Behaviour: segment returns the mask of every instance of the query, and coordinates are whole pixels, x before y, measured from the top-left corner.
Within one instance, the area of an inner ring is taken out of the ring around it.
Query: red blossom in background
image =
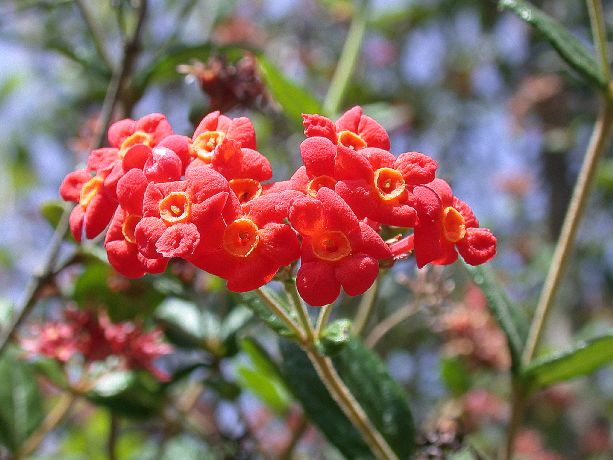
[[[160,380],[167,380],[168,376],[153,364],[160,357],[172,352],[172,346],[162,342],[162,331],[156,328],[147,333],[134,322],[113,323],[103,311],[98,314],[94,311],[69,308],[64,311],[64,319],[33,326],[28,337],[21,339],[22,347],[31,354],[43,356],[65,363],[77,355],[81,355],[87,364],[105,359],[112,355],[122,357],[122,367],[129,369],[143,369],[149,371]]]

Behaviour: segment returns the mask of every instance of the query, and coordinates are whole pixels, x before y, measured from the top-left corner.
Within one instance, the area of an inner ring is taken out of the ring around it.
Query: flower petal
[[[340,293],[341,284],[336,278],[333,266],[329,264],[320,262],[308,262],[302,264],[297,274],[296,281],[297,288],[300,295],[308,304],[315,306],[322,306],[334,302]]]
[[[379,271],[379,266],[377,260],[364,254],[353,254],[341,260],[334,270],[336,277],[341,284],[346,293],[351,296],[359,295],[363,293],[374,283]]]
[[[328,139],[321,137],[310,137],[303,141],[300,146],[300,150],[303,162],[305,166],[307,174],[311,178],[323,175],[334,177],[334,170],[335,158],[337,150],[335,145]]]

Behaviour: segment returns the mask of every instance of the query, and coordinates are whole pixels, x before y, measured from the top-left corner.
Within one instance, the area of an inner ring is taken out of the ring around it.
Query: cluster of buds
[[[104,360],[111,356],[120,357],[122,367],[136,370],[141,369],[149,371],[160,380],[165,381],[169,376],[154,365],[155,360],[164,355],[169,354],[172,350],[171,346],[162,342],[162,331],[157,328],[146,333],[136,324],[132,322],[112,323],[106,313],[69,308],[64,311],[64,319],[60,321],[52,321],[32,326],[30,336],[21,340],[24,350],[34,355],[43,356],[65,363],[77,356],[81,357],[86,364]]]
[[[390,151],[389,137],[383,127],[355,106],[335,122],[320,115],[303,115],[306,138],[300,146],[303,164],[287,181],[267,183],[273,175],[269,161],[256,150],[256,135],[251,121],[246,116],[232,119],[215,111],[205,116],[191,138],[174,134],[164,114],[152,114],[137,120],[125,119],[110,126],[108,137],[111,147],[92,150],[86,168],[68,174],[60,188],[63,199],[77,203],[69,223],[75,239],[95,238],[111,223],[104,242],[111,265],[123,275],[134,278],[164,271],[170,258],[181,258],[201,269],[225,279],[229,290],[239,292],[253,290],[271,281],[280,268],[301,261],[295,280],[302,299],[316,307],[334,302],[342,289],[351,296],[362,294],[373,284],[381,265],[414,251],[417,265],[454,263],[460,253],[466,262],[474,265],[486,262],[496,254],[496,239],[489,230],[480,227],[469,206],[454,196],[449,184],[435,177],[437,162],[418,152],[405,152],[396,157]],[[413,233],[388,245],[378,233],[382,225],[414,229]]]

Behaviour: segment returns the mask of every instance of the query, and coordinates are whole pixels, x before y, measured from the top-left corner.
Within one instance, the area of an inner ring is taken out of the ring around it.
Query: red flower
[[[415,207],[418,213],[418,223],[415,227],[414,236],[414,247],[417,264],[420,268],[429,262],[439,265],[451,264],[457,260],[457,250],[468,264],[477,265],[487,262],[496,255],[496,238],[487,228],[479,228],[478,222],[469,206],[455,196],[447,183],[440,179],[436,179],[430,183],[423,186],[414,187]]]
[[[71,231],[76,241],[81,241],[83,228],[88,239],[94,238],[102,232],[110,221],[117,206],[117,200],[113,191],[104,185],[104,175],[93,176],[84,169],[69,173],[65,178],[60,187],[60,194],[65,201],[71,201],[77,203],[71,213],[69,222]]]
[[[161,273],[166,269],[168,258],[150,259],[143,256],[139,251],[136,243],[135,232],[136,226],[143,217],[139,214],[130,214],[120,207],[116,211],[106,236],[105,241],[105,246],[109,262],[115,269],[119,273],[129,278],[138,278],[147,273]]]
[[[176,257],[190,258],[196,252],[198,245],[205,242],[207,238],[214,238],[223,228],[223,220],[222,213],[230,192],[227,181],[218,173],[208,167],[190,169],[186,180],[157,184],[152,182],[147,185],[142,204],[142,219],[135,227],[135,238],[140,253],[146,258],[153,259]],[[138,203],[138,197],[134,197],[134,202]]]
[[[276,194],[271,194],[254,199],[243,206],[243,210],[236,212],[233,218],[229,219],[220,239],[196,257],[189,259],[199,268],[226,279],[228,289],[237,292],[253,290],[269,282],[281,267],[293,263],[300,255],[300,245],[294,230],[284,222],[288,214],[288,209],[291,198],[302,195],[295,192],[285,192]]]
[[[347,111],[337,120],[336,124],[326,117],[319,115],[303,114],[303,124],[305,128],[305,136],[310,137],[319,136],[327,138],[335,144],[341,145],[356,150],[360,150],[367,147],[374,147],[386,150],[390,150],[390,144],[388,135],[384,128],[373,119],[363,114],[361,106],[356,106]]]
[[[232,119],[215,111],[205,116],[201,121],[195,131],[192,139],[191,148],[191,153],[194,158],[206,164],[211,163],[214,152],[224,139],[230,139],[238,143],[240,148],[255,149],[256,145],[255,131],[251,122],[248,118],[244,117]]]
[[[378,260],[392,257],[389,248],[375,231],[364,222],[360,222],[348,205],[333,191],[324,187],[319,190],[315,198],[308,196],[295,199],[290,207],[289,218],[292,225],[303,237],[302,245],[301,266],[297,274],[297,287],[301,297],[311,305],[321,306],[332,302],[339,296],[341,285],[347,294],[353,296],[361,294],[369,288],[376,278],[379,270]]]
[[[335,161],[335,173],[338,180],[335,189],[350,206],[359,218],[368,218],[384,224],[402,227],[411,227],[415,225],[416,213],[411,205],[413,187],[418,184],[423,184],[433,180],[438,165],[432,158],[417,152],[403,153],[397,158],[387,151],[375,148],[365,148],[358,153],[350,149],[339,149]]]
[[[155,147],[165,138],[173,134],[172,128],[168,122],[165,115],[158,113],[153,113],[143,117],[139,120],[125,119],[117,122],[111,125],[108,132],[108,139],[111,146],[119,149],[119,157],[123,158],[130,148],[136,145],[145,145],[151,147]]]

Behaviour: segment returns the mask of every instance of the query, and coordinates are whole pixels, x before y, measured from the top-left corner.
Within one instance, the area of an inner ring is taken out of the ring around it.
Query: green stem
[[[84,0],[75,0],[75,3],[81,14],[90,32],[95,47],[98,54],[106,66],[112,71],[114,67],[113,62],[105,46],[105,41],[103,37],[103,34],[87,6]]]
[[[348,85],[353,73],[358,58],[366,27],[366,12],[368,8],[368,3],[362,4],[358,1],[355,8],[356,8],[340,58],[327,93],[323,103],[322,111],[324,115],[333,116],[338,112]]]
[[[524,388],[520,382],[514,379],[512,383],[511,412],[510,418],[507,427],[506,443],[502,452],[502,460],[511,460],[513,455],[515,439],[521,425],[526,407],[527,401],[527,396]]]
[[[584,159],[562,227],[560,237],[554,252],[552,261],[537,305],[522,358],[523,365],[528,365],[534,356],[541,337],[548,314],[557,292],[565,268],[575,241],[576,235],[594,179],[599,157],[609,146],[613,125],[613,103],[607,100],[606,105],[599,115]]]
[[[599,55],[601,70],[607,81],[611,81],[611,76],[608,58],[608,50],[606,36],[606,31],[603,12],[602,4],[600,0],[587,0],[587,4],[589,12],[591,26],[594,44]]]
[[[316,337],[320,337],[321,334],[327,322],[333,308],[331,303],[321,308],[317,321],[316,326],[315,332]]]
[[[285,324],[295,335],[300,341],[302,343],[306,342],[306,337],[304,332],[300,328],[288,314],[283,307],[277,304],[265,291],[258,287],[255,291],[260,297],[277,316],[278,318],[282,320]]]
[[[353,333],[357,336],[361,335],[369,320],[377,297],[380,281],[380,276],[378,276],[373,284],[362,296],[353,325]]]
[[[380,433],[370,421],[366,413],[339,376],[330,358],[320,355],[315,346],[315,334],[306,307],[300,298],[293,280],[285,281],[285,287],[293,303],[308,338],[307,342],[301,345],[325,387],[344,413],[364,438],[376,457],[381,460],[398,460],[397,456]]]

